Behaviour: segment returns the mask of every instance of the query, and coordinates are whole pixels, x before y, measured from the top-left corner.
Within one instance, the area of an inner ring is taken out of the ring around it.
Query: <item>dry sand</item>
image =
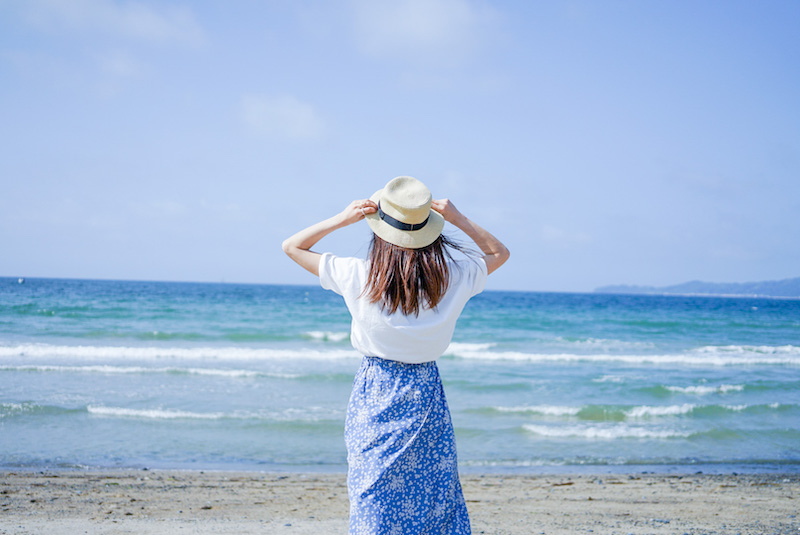
[[[348,502],[344,474],[275,474],[161,471],[63,472],[0,472],[0,534],[319,534],[346,534]],[[800,474],[764,475],[682,475],[627,474],[594,476],[536,475],[465,475],[461,477],[475,534],[698,534],[800,534]]]

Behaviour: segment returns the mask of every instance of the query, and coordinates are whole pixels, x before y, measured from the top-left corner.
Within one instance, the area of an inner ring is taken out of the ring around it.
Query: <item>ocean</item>
[[[7,469],[135,468],[267,471],[346,471],[343,423],[352,380],[361,358],[349,344],[349,316],[340,296],[309,286],[35,279],[0,278],[0,467]],[[785,299],[486,291],[469,302],[459,322],[453,342],[439,363],[456,431],[460,469],[465,472],[640,471],[800,471],[800,300]]]

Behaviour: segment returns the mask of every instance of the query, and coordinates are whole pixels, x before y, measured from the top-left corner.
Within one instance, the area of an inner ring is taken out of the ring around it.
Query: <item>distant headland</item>
[[[649,294],[713,295],[722,296],[749,296],[795,298],[800,298],[800,277],[773,281],[750,282],[740,283],[717,283],[698,281],[692,281],[664,287],[628,285],[612,285],[595,288],[596,293]]]

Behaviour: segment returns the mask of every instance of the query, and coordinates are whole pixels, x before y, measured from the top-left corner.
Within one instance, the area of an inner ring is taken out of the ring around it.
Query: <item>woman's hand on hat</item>
[[[344,224],[347,225],[352,224],[361,220],[367,215],[374,213],[376,213],[378,208],[376,203],[368,199],[363,199],[361,200],[355,200],[350,203],[341,214],[344,220]]]
[[[447,199],[432,200],[431,207],[442,215],[445,220],[454,225],[468,235],[483,252],[488,272],[491,273],[505,263],[509,257],[510,253],[503,243],[490,233],[472,221],[464,215]]]
[[[431,204],[431,208],[440,213],[447,222],[457,225],[460,219],[464,217],[463,215],[449,199],[439,199],[437,200],[432,200]]]

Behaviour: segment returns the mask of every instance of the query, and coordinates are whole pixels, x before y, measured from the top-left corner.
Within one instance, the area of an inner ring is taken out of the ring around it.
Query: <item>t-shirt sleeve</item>
[[[483,258],[462,260],[458,262],[458,269],[461,274],[461,280],[459,284],[465,294],[470,298],[482,292],[485,288],[488,275],[488,268]]]
[[[474,296],[482,292],[485,288],[488,276],[488,268],[484,259],[479,257],[475,262],[471,262],[472,266],[474,266],[470,274],[470,279],[472,291],[470,296]]]
[[[342,295],[342,291],[336,277],[336,268],[335,264],[338,257],[330,253],[323,253],[320,258],[318,272],[319,270],[319,278],[322,289],[331,290],[338,294]]]
[[[357,270],[359,269],[358,260],[354,258],[344,257],[339,257],[330,253],[325,253],[320,256],[319,271],[319,277],[322,288],[333,291],[339,295],[343,295],[355,285],[357,284]]]

